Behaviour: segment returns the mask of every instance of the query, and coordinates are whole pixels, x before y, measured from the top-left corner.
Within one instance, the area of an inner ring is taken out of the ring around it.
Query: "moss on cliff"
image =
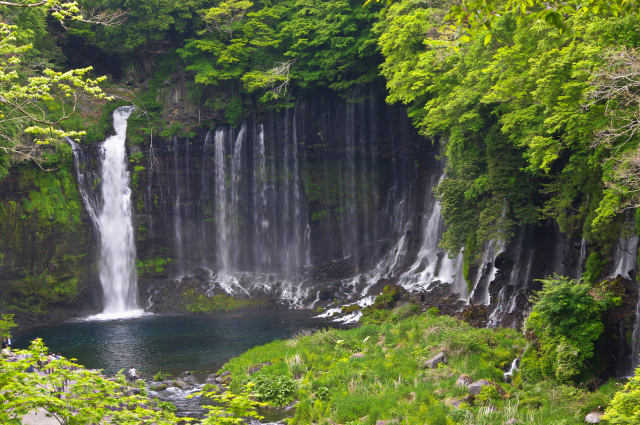
[[[34,164],[25,163],[14,166],[10,174],[3,182],[0,192],[0,272],[3,277],[0,286],[4,295],[0,301],[5,309],[42,313],[46,313],[52,304],[75,304],[82,288],[79,284],[88,273],[87,252],[90,232],[88,224],[82,220],[83,208],[74,177],[71,153],[68,146],[60,146],[55,154],[48,158],[47,166],[51,171],[42,170]]]

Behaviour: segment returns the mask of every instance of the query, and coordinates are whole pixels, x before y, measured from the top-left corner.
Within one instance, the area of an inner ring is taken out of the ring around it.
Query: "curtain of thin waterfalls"
[[[90,317],[90,319],[106,319],[135,316],[144,313],[138,308],[137,295],[137,280],[135,266],[135,254],[134,235],[132,223],[131,191],[129,186],[130,178],[127,168],[127,162],[125,144],[127,121],[133,110],[133,107],[121,107],[114,110],[113,119],[115,134],[106,139],[100,147],[101,172],[100,177],[101,194],[99,202],[91,193],[87,183],[89,177],[83,172],[79,162],[80,158],[78,145],[72,143],[78,176],[79,188],[86,208],[98,232],[100,240],[100,260],[99,275],[104,295],[103,313]]]

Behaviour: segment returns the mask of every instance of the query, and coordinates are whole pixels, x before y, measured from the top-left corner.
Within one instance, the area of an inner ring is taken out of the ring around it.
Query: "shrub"
[[[254,391],[256,398],[260,401],[267,402],[276,406],[283,406],[293,401],[297,391],[297,384],[291,377],[279,375],[258,375],[251,381],[255,384]]]
[[[606,410],[603,418],[611,425],[632,425],[640,423],[640,366],[635,370],[635,376],[632,377],[622,390],[616,393],[610,405]]]
[[[158,371],[153,377],[153,380],[157,382],[158,381],[163,381],[168,379],[172,376],[170,374],[162,371]]]
[[[12,328],[16,327],[13,314],[2,314],[0,317],[0,338],[5,337],[12,337],[10,332]]]
[[[491,385],[484,385],[481,389],[479,394],[476,397],[476,401],[480,404],[485,405],[490,404],[500,398],[499,394],[495,386]]]
[[[538,294],[531,314],[525,323],[525,330],[530,341],[535,348],[522,364],[523,378],[530,378],[540,373],[545,377],[554,379],[560,382],[583,381],[589,372],[593,373],[590,363],[594,356],[594,343],[602,334],[604,327],[601,316],[603,311],[612,303],[612,298],[605,293],[597,298],[593,296],[594,288],[565,277],[555,276],[549,279],[540,280],[544,286]],[[533,355],[537,350],[539,357],[538,363]]]

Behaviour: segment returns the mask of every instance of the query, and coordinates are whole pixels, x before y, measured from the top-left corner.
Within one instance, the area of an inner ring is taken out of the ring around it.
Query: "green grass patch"
[[[381,420],[402,424],[501,424],[510,419],[518,419],[520,424],[582,424],[585,412],[607,404],[618,385],[611,383],[594,392],[549,381],[525,384],[517,376],[513,384],[502,383],[503,372],[527,344],[522,335],[514,329],[478,329],[454,318],[439,315],[435,309],[416,316],[413,308],[402,306],[386,312],[384,316],[365,315],[366,322],[357,328],[348,330],[328,329],[284,341],[277,341],[252,349],[228,362],[223,369],[232,372],[231,391],[239,392],[250,382],[272,382],[274,387],[261,393],[261,399],[276,407],[294,399],[299,401],[294,417],[289,419],[291,424],[374,424]],[[475,399],[465,399],[469,394],[467,389],[456,385],[457,377],[465,373],[474,380],[485,379],[493,381],[496,386],[485,390]],[[446,353],[447,362],[431,370],[423,366],[425,361],[442,350]],[[255,365],[265,365],[255,372]]]

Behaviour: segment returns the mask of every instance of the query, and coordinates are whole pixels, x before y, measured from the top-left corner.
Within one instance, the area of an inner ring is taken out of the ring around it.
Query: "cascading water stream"
[[[97,228],[100,239],[100,255],[99,274],[104,296],[104,304],[102,313],[86,318],[90,320],[107,320],[134,317],[144,314],[143,310],[139,308],[137,300],[137,281],[135,265],[135,250],[132,220],[131,191],[129,186],[130,176],[126,166],[127,162],[125,145],[127,121],[134,107],[120,107],[115,110],[113,116],[115,135],[108,137],[100,147],[101,171],[101,200],[99,208],[96,207],[83,182],[86,178],[80,171],[80,166],[76,162],[80,190],[88,212]],[[73,145],[75,158],[78,159],[77,146]]]
[[[230,266],[229,232],[228,219],[228,206],[226,185],[226,181],[227,170],[225,158],[225,132],[222,130],[216,130],[214,138],[215,172],[215,188],[216,210],[216,244],[218,260],[218,268],[223,273],[228,273]]]

